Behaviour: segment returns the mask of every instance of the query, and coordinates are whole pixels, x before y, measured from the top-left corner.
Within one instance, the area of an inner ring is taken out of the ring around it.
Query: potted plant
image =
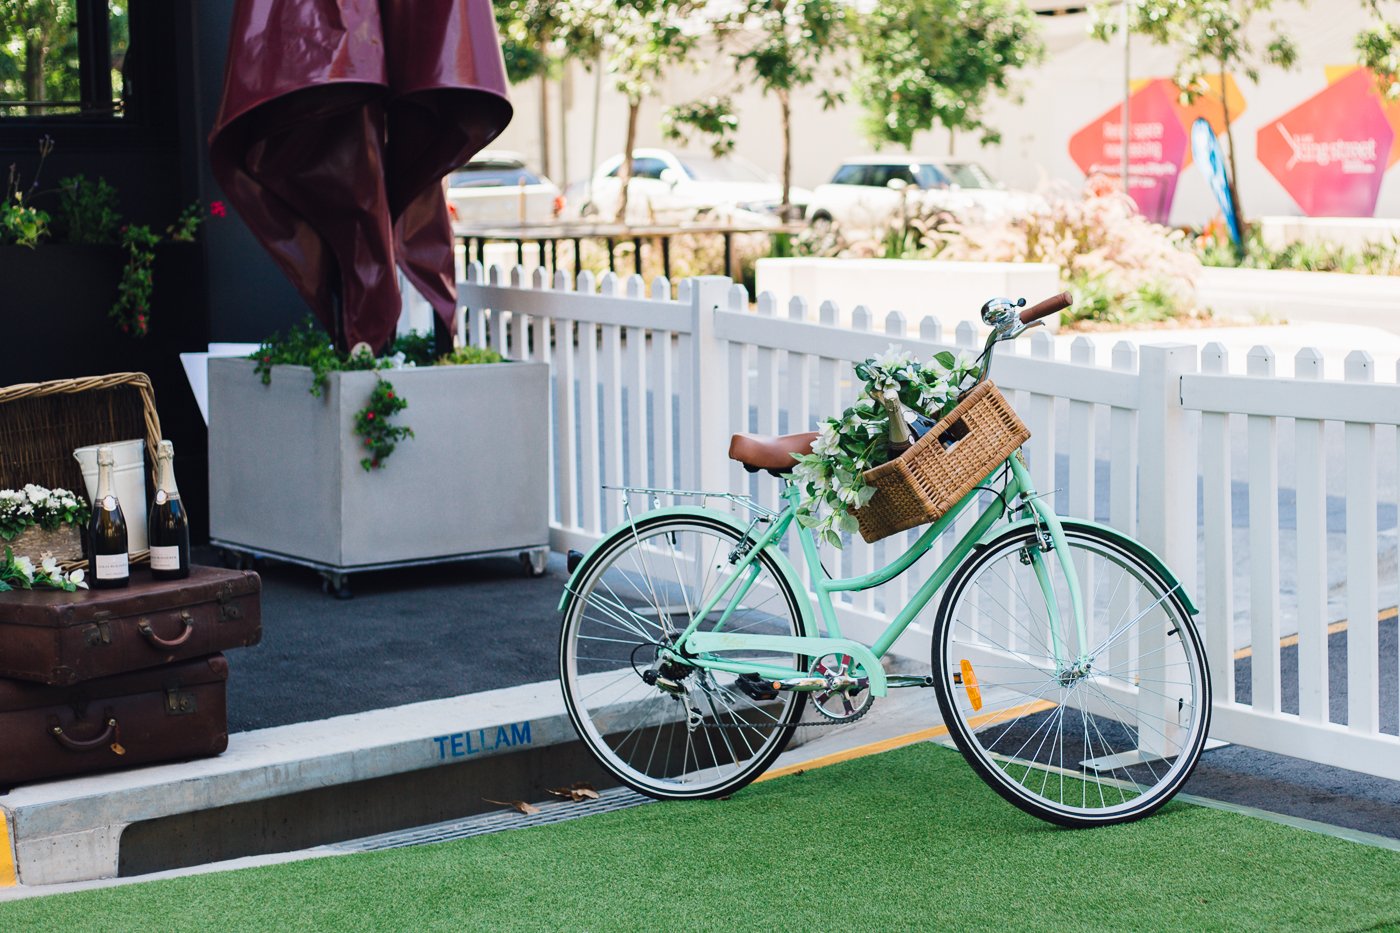
[[[0,489],[0,542],[18,556],[39,559],[47,556],[60,560],[81,560],[83,555],[82,538],[90,513],[85,499],[64,488],[49,489],[35,484],[27,484],[19,490]]]
[[[252,357],[209,360],[210,539],[236,557],[274,557],[319,569],[336,595],[347,596],[349,573],[503,554],[520,555],[534,574],[543,573],[547,544],[549,369],[545,363],[504,361],[495,352],[466,347],[435,358],[431,338],[414,334],[396,339],[383,354],[337,351],[327,334],[310,321],[265,342]]]
[[[141,339],[150,331],[158,250],[170,244],[192,244],[203,217],[202,207],[193,203],[163,230],[125,220],[118,207],[118,192],[102,178],[91,180],[81,174],[61,179],[55,188],[42,188],[43,165],[55,147],[51,136],[39,140],[37,165],[27,184],[17,165],[11,165],[0,203],[0,278],[13,288],[9,298],[28,313],[26,319],[50,328],[58,321],[90,331],[104,313],[117,333]],[[224,206],[217,202],[209,209],[214,216],[224,216]]]

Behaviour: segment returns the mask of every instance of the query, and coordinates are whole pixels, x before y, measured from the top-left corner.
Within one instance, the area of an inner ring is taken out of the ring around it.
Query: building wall
[[[944,130],[919,134],[914,152],[977,157],[1010,187],[1033,188],[1051,179],[1078,185],[1085,177],[1069,155],[1069,137],[1122,100],[1125,59],[1121,43],[1104,44],[1090,39],[1087,12],[1039,18],[1047,59],[1018,78],[1020,100],[996,99],[988,109],[988,122],[1002,133],[1003,144],[982,150],[970,135],[951,140]],[[1325,67],[1355,64],[1354,36],[1368,22],[1358,2],[1342,4],[1282,5],[1275,10],[1300,47],[1300,65],[1291,71],[1265,67],[1257,86],[1237,76],[1247,106],[1234,123],[1242,203],[1248,216],[1301,214],[1299,206],[1254,157],[1258,130],[1328,86]],[[713,54],[700,71],[671,74],[662,95],[643,104],[638,145],[667,145],[657,126],[664,106],[710,93],[732,93],[741,120],[735,152],[776,173],[781,168],[778,103],[733,77],[731,68]],[[862,109],[853,101],[824,112],[814,89],[795,93],[793,165],[795,184],[811,187],[828,179],[842,157],[873,151],[861,132]],[[593,157],[593,106],[596,78],[576,63],[570,69],[570,80],[551,86],[551,167],[556,181],[583,179]],[[524,152],[535,165],[540,162],[538,82],[532,80],[513,89],[516,118],[496,145]],[[1200,225],[1217,213],[1204,176],[1189,165],[1180,175],[1170,221],[1180,225]],[[625,139],[626,106],[605,78],[600,97],[596,162],[621,151]],[[1173,53],[1134,36],[1130,50],[1131,78],[1171,77],[1177,63]],[[1383,179],[1375,216],[1400,217],[1400,169],[1392,169]],[[565,106],[565,145],[560,143],[560,102]],[[561,85],[571,85],[571,94],[561,101]],[[839,82],[830,73],[822,79],[829,87]],[[561,173],[561,159],[567,159],[567,174]]]

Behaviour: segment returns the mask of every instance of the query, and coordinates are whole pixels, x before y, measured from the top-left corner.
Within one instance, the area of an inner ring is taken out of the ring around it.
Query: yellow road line
[[[905,734],[855,747],[816,758],[810,761],[767,771],[756,779],[755,783],[887,751],[924,741],[940,738],[948,734],[948,728],[943,725]],[[1052,708],[1056,705],[1044,699],[1020,706],[992,712],[969,720],[971,727],[976,728],[999,717],[1009,718],[1015,716],[1032,714]]]
[[[1400,617],[1400,607],[1392,607],[1379,613],[1377,622],[1383,622]],[[1346,630],[1348,624],[1346,620],[1331,623],[1327,628],[1327,635],[1330,636]],[[1296,646],[1300,637],[1296,633],[1282,638],[1279,643],[1279,649]],[[1233,656],[1235,660],[1252,657],[1252,646],[1247,646],[1236,650]]]
[[[0,888],[15,886],[17,882],[9,826],[8,814],[0,809]]]

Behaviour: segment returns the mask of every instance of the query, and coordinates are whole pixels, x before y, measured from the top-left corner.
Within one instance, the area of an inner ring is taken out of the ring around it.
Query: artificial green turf
[[[0,904],[0,930],[260,930],[892,930],[1356,930],[1393,928],[1400,920],[1400,854],[1219,810],[1174,803],[1143,822],[1087,831],[1060,830],[1014,810],[977,779],[957,754],[925,744],[751,786],[728,800],[651,805],[559,824],[416,848],[321,859]]]

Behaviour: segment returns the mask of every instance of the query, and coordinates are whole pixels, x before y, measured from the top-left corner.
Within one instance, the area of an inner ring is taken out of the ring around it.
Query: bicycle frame
[[[802,655],[849,654],[866,670],[872,695],[885,696],[888,686],[879,661],[984,537],[1010,511],[1007,503],[1019,497],[1056,552],[1069,592],[1079,644],[1085,644],[1085,621],[1076,570],[1068,556],[1062,524],[1053,511],[1038,497],[1019,450],[1002,465],[1008,476],[997,502],[983,512],[870,647],[842,637],[831,594],[863,591],[893,580],[917,562],[973,503],[979,490],[973,490],[944,516],[929,526],[907,550],[878,571],[847,578],[826,578],[811,530],[796,526],[824,636],[753,635],[723,631],[727,619],[741,604],[759,575],[758,554],[767,551],[778,561],[786,560],[776,546],[794,525],[801,491],[788,481],[782,494],[787,504],[735,564],[735,573],[699,607],[673,649],[663,649],[663,657],[707,669],[739,674],[751,672],[768,679],[781,679],[808,672],[772,665],[726,660],[717,653],[738,650],[790,651]],[[1064,657],[1059,605],[1044,560],[1045,547],[1028,553],[1050,614],[1050,638],[1057,665],[1066,665],[1071,659]],[[722,615],[712,631],[698,632],[699,623],[723,604]]]

